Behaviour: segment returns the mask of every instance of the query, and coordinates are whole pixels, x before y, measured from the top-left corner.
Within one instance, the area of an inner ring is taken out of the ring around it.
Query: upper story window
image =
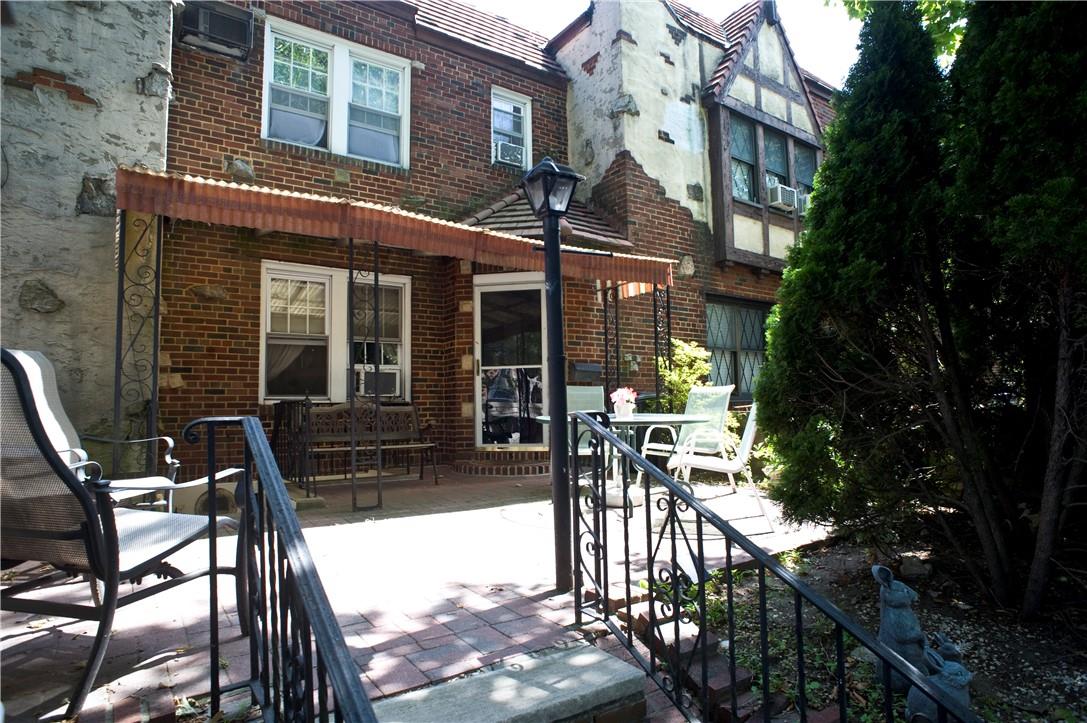
[[[730,147],[732,190],[733,197],[754,203],[767,202],[766,191],[775,186],[786,186],[796,189],[799,194],[812,193],[817,165],[817,153],[815,148],[767,126],[758,127],[748,118],[732,113],[730,117]],[[760,159],[756,154],[757,138],[760,133],[762,140],[762,155]],[[765,188],[759,189],[760,180],[765,182]]]
[[[520,94],[494,87],[492,91],[491,117],[492,121],[492,162],[505,164],[521,168],[527,168],[531,162],[531,99]]]
[[[348,150],[350,154],[379,160],[392,164],[399,164],[401,124],[400,107],[401,72],[396,69],[357,59],[352,61],[352,98],[349,123]]]
[[[787,150],[787,141],[783,134],[764,130],[764,142],[765,174],[768,187],[774,185],[789,185],[789,181]]]
[[[277,35],[273,40],[274,54],[269,94],[268,133],[270,137],[311,146],[326,147],[329,112],[328,92],[329,50]]]
[[[410,61],[277,19],[270,19],[265,36],[265,80],[263,137],[311,147],[323,148],[331,152],[403,167],[408,166]]]
[[[795,158],[796,182],[798,190],[804,194],[810,194],[813,190],[817,161],[815,148],[795,143]]]
[[[757,195],[755,181],[755,173],[756,159],[755,128],[752,122],[733,114],[731,118],[731,138],[730,149],[732,161],[731,167],[733,197],[757,203]]]

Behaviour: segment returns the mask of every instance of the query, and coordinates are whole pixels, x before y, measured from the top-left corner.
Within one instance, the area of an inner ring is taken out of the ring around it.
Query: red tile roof
[[[462,222],[466,225],[479,227],[527,238],[543,238],[542,221],[534,216],[522,189],[518,188],[496,203],[475,213]],[[630,249],[633,245],[591,208],[574,199],[570,205],[569,211],[561,227],[564,243],[576,243],[598,248],[615,249]]]
[[[451,0],[408,0],[417,8],[416,23],[422,26],[486,50],[494,52],[525,64],[533,68],[565,77],[563,70],[554,57],[546,48],[548,39],[529,30],[520,27],[503,18],[488,14],[472,6]]]
[[[723,46],[727,45],[729,39],[721,25],[704,15],[673,0],[664,0],[665,6],[670,9],[678,21],[692,31],[702,35]]]
[[[724,55],[712,75],[704,91],[719,95],[723,93],[729,80],[741,64],[744,52],[747,50],[749,41],[754,37],[762,12],[762,0],[755,0],[739,8],[720,24],[729,43]]]
[[[800,72],[802,80],[807,91],[821,131],[825,131],[830,122],[834,120],[836,114],[831,104],[836,88],[807,71],[801,68]]]

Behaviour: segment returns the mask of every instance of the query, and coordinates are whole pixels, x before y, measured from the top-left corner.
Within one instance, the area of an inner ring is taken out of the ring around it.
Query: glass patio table
[[[637,431],[654,426],[667,426],[674,427],[686,424],[697,424],[711,421],[709,417],[702,415],[678,413],[635,413],[628,417],[619,417],[613,413],[608,415],[611,427],[615,428],[618,437],[625,439],[635,451],[640,451],[636,445]],[[615,455],[612,462],[613,473],[607,483],[607,506],[612,507],[640,506],[644,500],[644,493],[641,488],[628,486],[626,502],[622,494],[622,480],[619,456]],[[550,423],[550,415],[534,417],[539,422],[545,424]],[[673,440],[678,441],[678,430],[673,431]]]

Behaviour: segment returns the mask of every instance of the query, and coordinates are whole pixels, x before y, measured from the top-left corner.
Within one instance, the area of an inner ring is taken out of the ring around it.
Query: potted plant
[[[631,387],[622,387],[612,392],[610,396],[616,416],[620,418],[630,418],[633,414],[637,397],[637,393]]]

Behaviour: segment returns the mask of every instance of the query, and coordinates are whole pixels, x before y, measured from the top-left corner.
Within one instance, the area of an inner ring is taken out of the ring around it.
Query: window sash
[[[270,18],[266,36],[264,73],[262,137],[304,146],[322,148],[336,154],[351,156],[404,168],[409,168],[409,147],[411,67],[409,60],[283,20]],[[356,108],[378,115],[360,119]]]

